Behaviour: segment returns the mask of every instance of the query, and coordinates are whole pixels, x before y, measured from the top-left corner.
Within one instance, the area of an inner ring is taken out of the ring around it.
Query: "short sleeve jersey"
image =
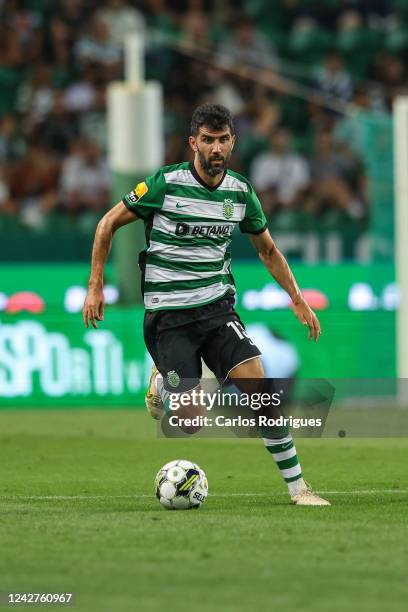
[[[231,258],[228,249],[234,230],[238,224],[243,233],[259,234],[266,230],[267,222],[257,195],[249,181],[237,173],[228,169],[219,184],[214,188],[203,182],[191,163],[185,163],[164,167],[141,182],[123,198],[123,204],[145,222],[146,246],[140,259],[143,267],[143,289],[145,307],[148,311],[197,307],[214,301],[224,296],[235,294],[235,287],[231,271]]]

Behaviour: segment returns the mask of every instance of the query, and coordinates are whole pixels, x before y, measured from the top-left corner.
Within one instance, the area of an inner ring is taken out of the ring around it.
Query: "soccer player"
[[[262,379],[264,375],[259,350],[249,338],[235,308],[235,288],[227,248],[236,225],[248,235],[262,262],[292,300],[294,313],[301,323],[309,327],[309,339],[319,340],[320,327],[317,317],[307,304],[286,261],[270,235],[261,205],[252,186],[246,178],[227,168],[236,139],[231,113],[221,105],[203,104],[193,112],[189,142],[194,154],[194,161],[163,167],[140,183],[103,217],[96,228],[89,287],[83,310],[84,324],[96,326],[103,318],[103,272],[114,233],[118,228],[139,219],[144,222],[147,246],[139,255],[145,308],[144,331],[145,342],[155,364],[146,396],[147,407],[154,418],[160,418],[166,408],[170,393],[192,390],[199,385],[201,374],[201,357],[219,380]],[[263,434],[265,447],[272,455],[287,485],[292,502],[298,505],[331,505],[315,494],[305,481],[291,435],[287,429],[283,435]]]

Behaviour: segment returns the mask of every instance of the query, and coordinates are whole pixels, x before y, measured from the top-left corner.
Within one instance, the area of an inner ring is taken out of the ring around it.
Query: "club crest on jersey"
[[[234,211],[234,204],[232,200],[227,198],[225,200],[224,198],[223,209],[223,214],[226,219],[231,219],[233,215]]]
[[[180,383],[180,378],[176,371],[169,371],[167,375],[167,380],[170,386],[174,388],[178,387]]]

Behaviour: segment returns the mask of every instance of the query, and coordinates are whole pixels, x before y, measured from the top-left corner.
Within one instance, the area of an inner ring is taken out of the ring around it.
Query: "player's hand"
[[[309,329],[308,336],[309,340],[313,338],[317,341],[321,333],[320,324],[317,317],[313,311],[302,296],[297,302],[293,304],[294,313],[298,319],[303,325],[307,325]]]
[[[83,308],[83,320],[86,327],[89,328],[89,321],[93,327],[96,328],[98,327],[96,321],[102,321],[104,316],[104,301],[103,288],[101,287],[96,288],[90,287],[87,293]]]

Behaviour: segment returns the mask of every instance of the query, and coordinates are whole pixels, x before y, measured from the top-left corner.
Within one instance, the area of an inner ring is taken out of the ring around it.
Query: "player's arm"
[[[83,320],[86,327],[88,327],[90,322],[94,328],[98,327],[95,321],[103,321],[104,309],[103,281],[106,262],[111,246],[114,233],[117,229],[138,219],[137,215],[126,207],[123,202],[119,202],[101,218],[97,226],[93,245],[91,267],[91,271],[87,295],[83,307]]]
[[[285,258],[275,244],[268,230],[258,234],[250,234],[250,240],[257,251],[261,260],[270,273],[279,284],[288,294],[293,302],[294,312],[299,321],[309,327],[309,339],[313,338],[317,341],[321,332],[319,321],[314,313],[305,300],[302,294],[294,276]]]

